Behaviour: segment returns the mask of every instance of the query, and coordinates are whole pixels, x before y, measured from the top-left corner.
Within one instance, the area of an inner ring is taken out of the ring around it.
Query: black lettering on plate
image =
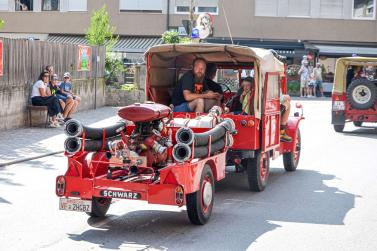
[[[121,191],[105,190],[101,190],[100,193],[101,196],[109,197],[113,198],[128,199],[138,200],[141,199],[141,194],[136,192],[127,192]]]

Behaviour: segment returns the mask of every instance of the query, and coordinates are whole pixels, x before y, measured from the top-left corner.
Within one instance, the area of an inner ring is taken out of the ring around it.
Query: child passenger
[[[254,79],[251,77],[247,77],[242,80],[240,89],[238,90],[236,95],[234,96],[230,102],[229,108],[230,112],[231,112],[236,115],[253,115],[254,113],[253,105],[254,87]]]

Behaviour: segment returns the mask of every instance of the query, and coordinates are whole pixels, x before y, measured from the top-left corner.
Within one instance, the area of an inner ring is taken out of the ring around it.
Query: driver
[[[222,97],[222,95],[216,92],[211,91],[208,87],[207,82],[205,78],[206,68],[206,62],[204,59],[198,58],[193,61],[193,70],[185,73],[181,78],[178,85],[174,90],[172,98],[172,102],[174,106],[173,111],[176,112],[196,112],[201,113],[206,112],[215,105],[219,104]]]
[[[205,80],[207,84],[209,90],[220,94],[221,96],[220,101],[216,104],[214,105],[220,106],[223,101],[223,90],[220,84],[217,83],[213,80],[216,76],[217,70],[216,65],[212,63],[208,63],[206,67],[206,71]],[[207,107],[206,109],[208,109]]]

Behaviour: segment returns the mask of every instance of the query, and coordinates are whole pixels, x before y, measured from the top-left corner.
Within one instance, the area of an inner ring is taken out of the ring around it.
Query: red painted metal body
[[[345,121],[350,121],[371,122],[377,122],[377,101],[371,108],[364,110],[356,109],[352,108],[348,101],[347,103],[346,92],[341,95],[333,94],[332,97],[332,102],[339,101],[343,101],[345,104],[345,110],[343,111],[335,111],[336,115],[337,114],[341,112],[344,113],[344,117]]]
[[[212,170],[215,180],[218,181],[225,177],[225,159],[226,151],[202,160],[194,159],[189,163],[173,163],[159,170],[160,178],[158,183],[148,181],[149,175],[145,174],[145,182],[128,182],[112,179],[106,179],[106,171],[108,167],[108,163],[105,159],[105,153],[98,153],[90,154],[85,152],[68,158],[68,169],[65,175],[66,184],[65,188],[64,197],[87,199],[91,199],[93,196],[98,197],[104,197],[101,191],[107,190],[123,192],[135,192],[141,195],[140,199],[152,204],[175,205],[180,206],[184,205],[186,201],[181,205],[177,205],[175,198],[175,191],[178,186],[182,187],[185,194],[193,193],[199,190],[201,174],[205,164],[208,164]],[[113,178],[121,175],[123,171],[119,171],[113,175]]]
[[[137,104],[131,105],[123,108],[118,111],[118,115],[122,118],[130,121],[137,122],[147,122],[155,120],[164,118],[169,116],[171,112],[170,108],[164,105],[151,102],[152,103]]]

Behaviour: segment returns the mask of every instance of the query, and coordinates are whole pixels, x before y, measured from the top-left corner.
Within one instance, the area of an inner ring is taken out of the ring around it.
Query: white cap
[[[71,78],[71,74],[69,72],[65,72],[63,76],[64,78],[67,77]]]

